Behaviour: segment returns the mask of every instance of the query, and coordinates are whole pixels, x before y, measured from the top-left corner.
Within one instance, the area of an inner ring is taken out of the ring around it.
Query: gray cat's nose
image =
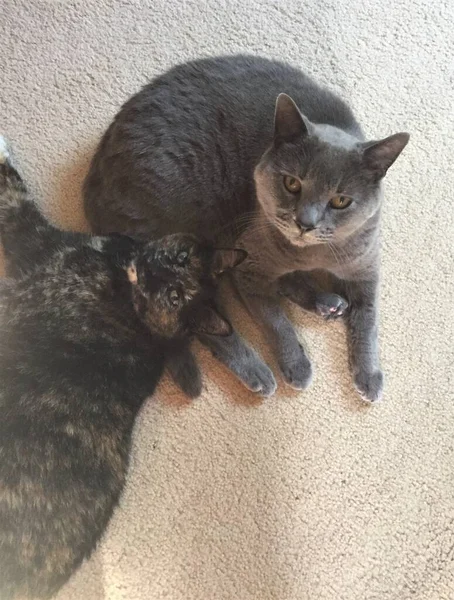
[[[313,224],[306,223],[300,219],[299,218],[295,218],[295,222],[302,233],[306,233],[312,231],[316,228]]]
[[[314,230],[317,226],[319,222],[320,218],[320,209],[317,205],[311,204],[304,204],[298,207],[295,217],[295,221],[300,230],[304,233]]]

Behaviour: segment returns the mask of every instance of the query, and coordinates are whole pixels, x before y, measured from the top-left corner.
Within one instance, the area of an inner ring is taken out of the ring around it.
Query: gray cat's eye
[[[291,193],[298,193],[301,189],[301,183],[297,178],[290,176],[284,176],[283,181],[285,188]]]
[[[352,202],[352,198],[350,198],[346,196],[341,195],[337,195],[330,200],[330,206],[335,209],[344,209],[348,207]]]
[[[169,295],[169,299],[172,305],[174,306],[178,306],[180,302],[180,299],[179,294],[177,290],[174,289],[170,291]]]

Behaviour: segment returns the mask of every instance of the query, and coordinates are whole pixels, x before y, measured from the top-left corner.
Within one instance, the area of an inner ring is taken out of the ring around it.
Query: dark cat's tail
[[[18,276],[26,273],[38,263],[49,246],[50,240],[59,236],[60,232],[49,222],[29,195],[24,181],[12,163],[8,146],[4,138],[0,135],[0,236],[7,262],[7,274],[11,276]]]

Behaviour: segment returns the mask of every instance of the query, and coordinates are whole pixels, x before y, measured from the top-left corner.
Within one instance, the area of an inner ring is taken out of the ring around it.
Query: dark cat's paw
[[[340,318],[345,315],[348,307],[348,303],[345,299],[338,295],[333,293],[318,293],[316,299],[316,313],[320,316],[327,320]]]
[[[270,397],[276,392],[277,386],[275,378],[269,367],[263,362],[259,360],[255,360],[245,367],[240,378],[248,389],[265,397]]]
[[[189,398],[194,399],[201,395],[202,389],[202,379],[200,371],[196,361],[190,350],[187,350],[180,353],[175,352],[168,364],[168,369],[172,378],[176,384]]]
[[[180,379],[177,383],[180,388],[184,393],[187,396],[192,399],[196,399],[201,395],[202,391],[202,381],[201,376],[199,371],[196,375],[195,373],[191,378]]]
[[[378,369],[372,372],[366,371],[360,371],[354,375],[354,383],[357,390],[363,400],[372,403],[379,401],[381,399],[383,391],[383,384],[384,378],[381,370]]]
[[[285,357],[285,361],[281,359],[279,362],[280,370],[285,381],[288,385],[297,390],[303,390],[309,387],[312,381],[313,375],[312,366],[301,344],[291,355]]]

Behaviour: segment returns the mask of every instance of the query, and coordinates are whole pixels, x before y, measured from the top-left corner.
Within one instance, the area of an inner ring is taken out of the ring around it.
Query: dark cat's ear
[[[396,160],[408,142],[410,137],[408,133],[402,132],[390,136],[380,141],[367,142],[362,144],[363,152],[363,163],[365,168],[375,173],[380,178],[384,176],[389,168]]]
[[[189,326],[191,333],[219,336],[229,336],[232,332],[232,328],[229,322],[220,315],[214,307],[205,305],[198,308],[196,312],[190,320]]]
[[[226,270],[230,269],[235,267],[245,260],[247,256],[247,251],[240,249],[216,249],[213,260],[213,272],[216,274],[220,274]]]
[[[308,135],[310,125],[306,118],[301,113],[292,98],[285,93],[281,93],[277,98],[276,102],[274,124],[274,136],[276,141],[288,142],[300,137]]]

